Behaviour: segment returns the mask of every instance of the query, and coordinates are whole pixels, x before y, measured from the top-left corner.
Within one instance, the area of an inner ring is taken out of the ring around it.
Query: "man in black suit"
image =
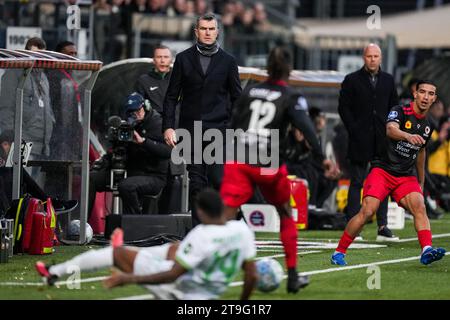
[[[171,77],[165,98],[163,116],[163,126],[164,138],[167,144],[174,147],[177,142],[175,131],[175,109],[178,102],[180,102],[180,110],[179,127],[188,130],[193,138],[195,120],[201,122],[203,132],[208,129],[219,129],[225,138],[225,131],[229,126],[232,105],[242,92],[239,76],[237,63],[233,57],[220,48],[217,41],[218,31],[218,23],[214,14],[205,14],[197,19],[195,30],[197,41],[193,46],[177,55],[173,68]],[[196,194],[210,184],[218,190],[223,172],[223,162],[207,166],[202,157],[203,151],[207,144],[202,143],[201,154],[196,155],[191,151],[190,160],[187,167],[190,179],[189,192],[192,213],[193,225],[200,223],[193,205]],[[191,150],[196,149],[193,144]]]
[[[346,76],[342,84],[340,93],[338,111],[349,135],[348,156],[350,163],[350,177],[351,181],[348,195],[347,216],[349,220],[360,210],[361,202],[361,190],[369,168],[370,161],[380,156],[385,152],[386,138],[385,122],[390,109],[398,103],[398,98],[393,77],[389,74],[381,70],[380,66],[382,58],[381,51],[378,45],[371,43],[364,48],[363,55],[364,65],[361,69]],[[377,241],[394,241],[398,240],[387,227],[387,214],[388,198],[381,205],[377,214],[378,232]]]

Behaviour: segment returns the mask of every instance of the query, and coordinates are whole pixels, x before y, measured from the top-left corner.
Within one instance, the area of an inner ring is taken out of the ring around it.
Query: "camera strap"
[[[78,116],[78,120],[81,124],[82,122],[82,118],[81,95],[79,91],[79,85],[67,71],[63,69],[61,69],[61,71],[72,83],[75,90],[75,97],[77,102]]]

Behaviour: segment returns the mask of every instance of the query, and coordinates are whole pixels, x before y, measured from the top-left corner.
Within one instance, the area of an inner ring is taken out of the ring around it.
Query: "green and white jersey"
[[[225,291],[228,285],[238,273],[241,268],[244,261],[254,259],[256,252],[254,241],[254,235],[245,222],[232,220],[223,225],[199,225],[189,232],[185,239],[181,242],[176,254],[176,261],[189,271],[176,280],[176,288],[184,293],[183,299],[216,299]]]

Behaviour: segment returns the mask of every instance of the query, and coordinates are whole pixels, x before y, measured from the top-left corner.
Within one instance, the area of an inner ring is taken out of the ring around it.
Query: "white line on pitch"
[[[148,300],[153,299],[156,297],[152,294],[146,294],[142,295],[140,295],[125,297],[113,299],[116,300]]]
[[[392,264],[409,261],[416,260],[420,258],[420,256],[414,256],[416,257],[411,257],[407,258],[392,260],[387,260],[383,261],[364,264],[362,264],[351,266],[337,267],[319,270],[316,270],[298,273],[302,276],[308,275],[312,275],[324,273],[328,273],[341,271],[352,270],[352,269],[365,268],[371,266],[377,265]],[[230,284],[231,287],[241,286],[243,283],[242,281],[238,281]],[[450,255],[450,252],[446,252],[445,255]],[[286,274],[283,278],[287,278]]]
[[[283,253],[281,254],[279,254],[267,256],[258,257],[254,260],[260,260],[264,258],[274,258],[283,257],[286,255]],[[297,255],[303,255],[307,254],[318,253],[323,252],[321,251],[306,251],[302,252],[297,252]]]
[[[101,281],[109,277],[107,276],[102,276],[100,277],[96,277],[77,280],[71,280],[59,281],[55,283],[55,287],[59,287],[65,285],[70,284],[72,285],[80,283],[85,283]],[[42,282],[0,282],[0,286],[43,286],[46,285]]]
[[[0,282],[0,286],[42,286],[45,285],[41,282]]]
[[[307,241],[315,241],[338,242],[339,240],[340,239],[335,239],[315,238],[298,238],[299,243],[300,242]],[[276,243],[281,241],[279,239],[271,238],[267,238],[265,239],[258,239],[254,242],[256,243],[260,242],[267,243]],[[405,242],[416,241],[418,237],[413,237],[415,238],[409,238],[401,239],[398,241],[392,242],[390,243]],[[436,234],[431,237],[435,238],[441,238],[450,237],[450,233],[446,233],[444,234]],[[375,242],[375,240],[371,241],[372,240],[363,240],[361,241],[355,241],[358,242]]]
[[[59,281],[55,283],[56,288],[57,287],[69,284],[73,285],[76,284],[81,283],[85,283],[101,281],[108,278],[110,276],[100,276],[102,277],[85,278],[87,279],[73,280]]]
[[[437,234],[432,236],[433,239],[437,238],[441,238],[450,237],[450,233],[445,233],[447,234]],[[398,241],[392,243],[405,242],[416,241],[418,240],[416,236],[415,238],[411,238],[401,239]]]

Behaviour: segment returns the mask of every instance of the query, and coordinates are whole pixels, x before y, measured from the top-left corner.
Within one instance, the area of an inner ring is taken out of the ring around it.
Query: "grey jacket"
[[[44,72],[37,70],[33,70],[25,83],[23,101],[23,108],[22,137],[25,141],[34,143],[30,155],[40,156],[44,155],[48,157],[50,153],[49,144],[55,122],[55,118],[53,113],[49,91],[49,82]],[[16,96],[16,89],[23,71],[19,69],[6,70],[2,78],[0,96],[0,130],[14,130],[14,124]]]

